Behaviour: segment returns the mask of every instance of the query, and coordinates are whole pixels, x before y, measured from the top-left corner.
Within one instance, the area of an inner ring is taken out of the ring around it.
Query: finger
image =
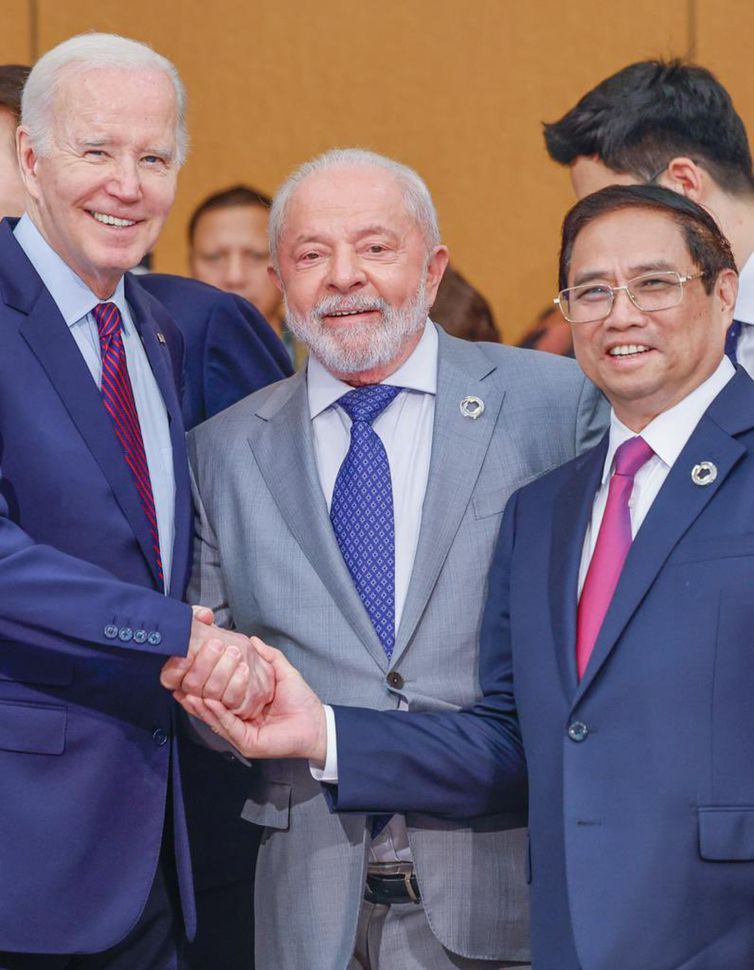
[[[185,658],[177,657],[172,657],[163,665],[160,676],[160,681],[162,686],[172,691],[180,687],[183,677],[191,665],[191,661]]]
[[[193,616],[200,622],[210,625],[214,623],[214,613],[210,608],[197,604],[190,607],[192,608]]]
[[[203,703],[209,715],[213,716],[218,725],[218,731],[242,753],[247,756],[252,754],[247,723],[230,711],[221,703],[215,700],[209,699]]]
[[[229,683],[236,673],[242,661],[242,654],[236,645],[232,644],[226,647],[207,679],[201,693],[202,697],[210,697],[218,699],[222,699]]]
[[[204,687],[213,670],[225,651],[225,644],[217,638],[209,639],[192,657],[190,667],[183,677],[180,686],[186,693],[201,696]]]
[[[226,688],[220,699],[222,700],[223,705],[229,709],[234,710],[241,708],[244,704],[248,695],[249,687],[249,679],[250,669],[246,661],[238,664],[232,676],[227,683]]]

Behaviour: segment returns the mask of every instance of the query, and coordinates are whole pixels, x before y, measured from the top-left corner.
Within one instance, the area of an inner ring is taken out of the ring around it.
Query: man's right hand
[[[245,718],[229,710],[220,702],[188,692],[184,689],[175,691],[174,696],[188,712],[208,724],[214,731],[232,744],[245,756],[251,758],[305,758],[320,766],[324,766],[327,752],[326,721],[323,704],[281,652],[252,636],[251,642],[261,659],[270,664],[275,676],[274,698],[257,717]]]
[[[255,717],[272,700],[274,689],[274,676],[271,665],[252,647],[248,637],[213,625],[211,610],[195,606],[187,657],[172,657],[164,664],[160,678],[163,686],[172,691],[179,690],[192,695],[219,701],[227,708],[243,718]]]

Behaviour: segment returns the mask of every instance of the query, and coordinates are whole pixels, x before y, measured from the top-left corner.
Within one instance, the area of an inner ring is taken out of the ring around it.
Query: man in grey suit
[[[253,395],[196,429],[188,442],[196,488],[199,537],[190,599],[214,608],[218,623],[256,634],[282,650],[324,700],[379,709],[446,710],[470,705],[479,697],[477,643],[486,577],[505,502],[514,490],[594,443],[604,420],[600,397],[571,361],[491,344],[471,344],[446,336],[426,318],[447,261],[429,191],[415,172],[386,158],[358,150],[337,150],[306,164],[286,181],[274,202],[270,222],[273,274],[285,296],[287,324],[311,350],[307,369]],[[388,818],[330,814],[318,780],[328,778],[299,760],[256,763],[243,816],[265,828],[256,874],[257,970],[498,968],[529,966],[524,815],[498,816],[463,824],[418,816]],[[188,711],[201,712],[201,701],[176,690]],[[174,690],[181,684],[171,673],[163,681]]]

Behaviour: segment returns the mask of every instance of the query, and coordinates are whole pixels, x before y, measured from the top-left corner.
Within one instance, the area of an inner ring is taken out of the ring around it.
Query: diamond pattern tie
[[[337,541],[356,588],[389,659],[392,655],[395,633],[395,538],[392,488],[389,464],[383,443],[370,425],[400,392],[401,388],[387,385],[367,385],[346,393],[338,402],[352,420],[350,447],[337,475],[332,498],[330,517]]]
[[[734,365],[737,363],[737,344],[741,333],[742,325],[740,321],[734,320],[728,329],[726,334],[725,345],[725,353]]]
[[[151,533],[153,560],[161,584],[164,589],[164,582],[154,499],[142,436],[127,365],[122,336],[122,321],[120,312],[114,303],[99,303],[92,311],[99,333],[102,368],[101,392],[104,405],[112,421],[115,432],[123,450],[125,459],[131,471]]]
[[[579,680],[583,676],[614,592],[632,541],[629,503],[636,473],[654,453],[649,445],[640,437],[633,437],[622,444],[616,451],[614,461],[614,472],[610,481],[606,506],[578,606],[577,633],[577,669]]]

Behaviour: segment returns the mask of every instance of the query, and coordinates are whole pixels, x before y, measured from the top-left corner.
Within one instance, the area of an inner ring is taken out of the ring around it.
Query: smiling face
[[[164,72],[106,68],[63,74],[55,101],[50,153],[38,155],[23,127],[19,133],[19,149],[30,217],[52,247],[101,300],[110,296],[123,273],[138,264],[155,243],[175,197],[178,165],[176,159],[176,96],[171,81]]]
[[[618,418],[632,430],[639,433],[654,417],[678,403],[712,374],[722,358],[726,331],[731,321],[737,290],[737,276],[732,270],[722,270],[708,296],[700,279],[686,282],[681,303],[669,309],[647,313],[636,308],[623,290],[616,295],[611,313],[602,321],[573,325],[574,351],[583,371],[608,397]],[[571,287],[593,282],[618,286],[640,275],[657,271],[675,270],[683,276],[697,273],[680,229],[668,215],[647,209],[618,209],[596,218],[581,230],[573,245],[568,283]]]
[[[332,373],[353,383],[375,383],[396,370],[406,360],[418,342],[447,261],[447,251],[442,245],[429,250],[420,228],[407,209],[402,187],[393,174],[378,167],[335,167],[311,175],[300,184],[290,200],[278,248],[279,271],[273,274],[285,294],[288,325]]]

